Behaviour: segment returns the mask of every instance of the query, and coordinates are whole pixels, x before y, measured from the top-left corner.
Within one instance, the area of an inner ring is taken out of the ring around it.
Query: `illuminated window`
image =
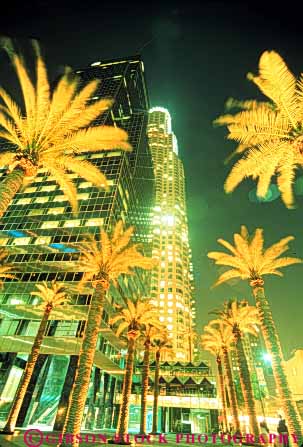
[[[19,384],[19,382],[23,373],[23,369],[13,366],[10,372],[4,388],[3,388],[1,397],[3,402],[8,402],[13,401],[13,397],[15,394]]]
[[[65,222],[63,226],[66,227],[75,227],[80,226],[81,221],[79,219],[77,220],[69,220],[65,221]]]
[[[26,188],[24,192],[27,193],[31,193],[37,191],[37,187],[29,187],[27,188]]]
[[[85,224],[85,226],[99,226],[103,225],[104,219],[102,218],[94,218],[87,220]]]
[[[41,226],[42,229],[55,228],[57,228],[59,225],[59,221],[47,221],[49,222],[44,222]]]
[[[82,182],[81,184],[80,182],[79,188],[82,188],[80,189],[85,188],[92,187],[92,183],[90,182]]]
[[[172,307],[173,305],[173,303],[172,302],[168,302],[168,307]]]
[[[28,214],[29,216],[33,216],[40,215],[44,213],[44,210],[42,209],[33,209],[29,211]]]
[[[44,203],[48,202],[49,198],[50,197],[38,197],[35,199],[35,203]]]
[[[59,196],[55,196],[52,200],[52,201],[57,202],[67,201],[67,198],[63,195],[57,195]]]
[[[42,236],[37,238],[36,237],[35,245],[48,245],[51,241],[51,237],[49,236]]]
[[[47,186],[42,186],[41,191],[46,191],[48,192],[53,191],[58,187],[55,185],[45,185]]]
[[[30,237],[24,237],[22,238],[15,238],[13,242],[13,245],[28,245],[31,239]]]
[[[31,198],[21,198],[23,199],[19,199],[17,202],[17,206],[18,205],[30,204],[31,202]]]
[[[166,319],[162,316],[160,317],[159,318],[160,322],[162,322]]]
[[[168,313],[171,314],[173,313],[173,310],[172,309],[168,309]]]
[[[48,214],[55,214],[55,215],[64,213],[64,209],[66,208],[63,207],[60,207],[56,208],[51,208],[48,210]]]
[[[173,325],[169,324],[167,326],[168,331],[169,330],[173,330]]]
[[[77,195],[78,200],[85,200],[89,199],[89,193],[82,193]]]
[[[160,303],[160,307],[164,307],[164,301],[160,301],[159,305]]]
[[[96,159],[105,157],[104,156],[104,153],[95,153],[97,154],[93,154],[89,157],[92,159]]]

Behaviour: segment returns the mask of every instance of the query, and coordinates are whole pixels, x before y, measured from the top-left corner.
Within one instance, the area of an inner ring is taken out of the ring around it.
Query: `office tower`
[[[77,71],[82,86],[94,78],[101,79],[100,84],[92,101],[102,97],[114,98],[114,106],[96,122],[123,127],[128,133],[134,151],[128,154],[115,150],[80,155],[97,165],[108,179],[109,191],[94,188],[90,183],[71,174],[77,184],[80,214],[74,215],[63,193],[48,173],[41,170],[28,186],[14,198],[0,224],[0,243],[11,252],[9,261],[14,262],[24,270],[18,276],[19,280],[7,282],[0,295],[0,395],[1,399],[0,422],[4,422],[17,387],[41,317],[41,312],[36,305],[37,300],[30,293],[38,282],[56,280],[65,284],[72,294],[72,303],[52,312],[41,351],[17,425],[41,424],[61,430],[67,402],[74,376],[92,289],[88,286],[80,293],[76,286],[82,275],[75,263],[80,253],[68,244],[77,244],[86,233],[98,234],[101,225],[107,231],[111,230],[115,222],[122,218],[126,226],[131,224],[136,226],[135,239],[143,243],[146,255],[151,252],[148,243],[150,210],[153,190],[153,177],[152,162],[146,139],[146,130],[148,115],[148,100],[145,83],[143,64],[138,56],[124,59],[93,63],[90,67]],[[119,301],[122,295],[134,298],[148,295],[149,277],[147,272],[119,280],[119,290],[111,288],[105,308],[103,325],[95,357],[90,389],[85,413],[84,426],[90,428],[114,425],[118,413],[114,409],[114,393],[121,383],[125,344],[114,335],[107,324],[113,301]],[[1,168],[1,176],[5,175],[5,170]]]
[[[151,296],[154,304],[158,306],[160,318],[169,331],[176,359],[180,361],[192,361],[193,343],[190,334],[194,327],[193,285],[192,284],[193,276],[188,235],[185,189],[185,181],[183,164],[179,157],[176,137],[172,131],[171,117],[168,111],[161,107],[155,107],[149,110],[148,129],[148,139],[153,159],[156,189],[155,196],[155,205],[153,209],[152,234],[153,238],[153,256],[159,260],[159,267],[152,272],[152,283]]]

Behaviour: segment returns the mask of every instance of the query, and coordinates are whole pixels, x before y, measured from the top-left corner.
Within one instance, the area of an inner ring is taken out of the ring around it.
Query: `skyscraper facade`
[[[193,275],[189,242],[185,188],[185,180],[183,164],[178,155],[178,146],[176,137],[172,131],[171,118],[169,111],[161,107],[155,107],[149,110],[148,129],[148,138],[153,160],[156,190],[155,195],[155,205],[153,209],[152,229],[153,247],[153,256],[159,260],[158,268],[153,271],[152,278],[151,297],[154,303],[159,309],[159,317],[168,330],[171,338],[175,358],[180,361],[191,361],[193,353],[193,335],[195,310],[193,300]]]
[[[17,281],[7,281],[0,295],[0,424],[4,422],[15,393],[43,313],[37,306],[37,299],[31,293],[39,282],[55,280],[65,284],[71,295],[71,303],[60,307],[52,312],[39,358],[19,416],[18,425],[41,424],[58,429],[62,428],[67,401],[74,377],[90,301],[93,291],[89,285],[79,293],[77,284],[82,275],[77,266],[79,251],[75,248],[83,236],[88,233],[98,236],[101,227],[109,232],[120,218],[126,226],[134,225],[136,229],[135,240],[141,241],[146,255],[151,253],[149,227],[154,186],[151,154],[148,147],[146,133],[149,106],[144,76],[144,68],[139,56],[124,59],[93,63],[90,67],[77,71],[82,86],[96,77],[101,81],[92,101],[104,96],[115,99],[113,107],[98,120],[96,124],[118,125],[128,132],[133,151],[127,154],[117,150],[104,151],[80,155],[99,167],[108,179],[109,191],[98,189],[75,175],[70,174],[77,186],[79,206],[78,216],[74,215],[64,194],[47,172],[41,170],[24,189],[17,194],[0,223],[0,242],[10,253],[9,260],[21,268]],[[135,298],[149,295],[149,273],[139,271],[136,276],[120,279],[118,289],[113,287],[109,290],[91,378],[92,382],[86,404],[84,426],[91,428],[114,427],[117,416],[113,395],[121,387],[125,346],[113,333],[107,323],[113,302],[121,302],[121,296]],[[0,169],[0,175],[5,176],[5,169]]]

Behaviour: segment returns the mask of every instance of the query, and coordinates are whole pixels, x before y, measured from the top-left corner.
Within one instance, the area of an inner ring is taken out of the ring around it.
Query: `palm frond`
[[[221,275],[213,287],[223,283],[233,278],[249,279],[252,280],[260,278],[264,275],[272,274],[282,276],[278,269],[294,264],[302,263],[302,259],[289,257],[283,258],[279,258],[284,252],[288,250],[288,242],[294,239],[292,235],[282,239],[265,250],[263,247],[263,229],[257,228],[252,238],[250,238],[246,228],[244,232],[242,225],[242,236],[235,234],[235,241],[236,247],[231,246],[229,243],[223,245],[234,254],[232,256],[224,252],[210,252],[208,255],[209,258],[214,259],[217,265],[222,265],[233,268],[228,270]],[[221,238],[217,241],[222,243]]]
[[[297,125],[297,120],[298,116],[297,111],[296,94],[296,79],[290,71],[280,55],[274,51],[266,51],[260,56],[259,67],[259,76],[255,77],[252,77],[252,81],[259,87],[261,91],[275,103],[281,111],[281,112],[290,122],[294,129]]]
[[[78,209],[77,194],[77,190],[74,184],[68,177],[64,169],[61,169],[58,165],[52,164],[51,165],[49,161],[48,165],[47,165],[52,176],[54,176],[56,182],[60,187],[64,195],[68,200],[72,208],[74,213],[77,213]],[[55,164],[55,159],[54,162]]]
[[[15,170],[7,175],[4,179],[0,184],[0,217],[4,214],[15,195],[20,189],[22,185],[24,177],[24,172],[20,170]]]
[[[231,269],[229,270],[228,270],[219,276],[218,280],[216,282],[212,287],[213,288],[231,279],[236,278],[243,278],[243,276],[242,272],[238,272],[240,271],[235,269]]]

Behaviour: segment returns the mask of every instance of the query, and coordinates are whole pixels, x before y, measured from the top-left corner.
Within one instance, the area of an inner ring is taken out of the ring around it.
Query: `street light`
[[[263,358],[266,363],[270,363],[271,365],[272,361],[272,355],[268,353],[264,353],[263,356]]]

